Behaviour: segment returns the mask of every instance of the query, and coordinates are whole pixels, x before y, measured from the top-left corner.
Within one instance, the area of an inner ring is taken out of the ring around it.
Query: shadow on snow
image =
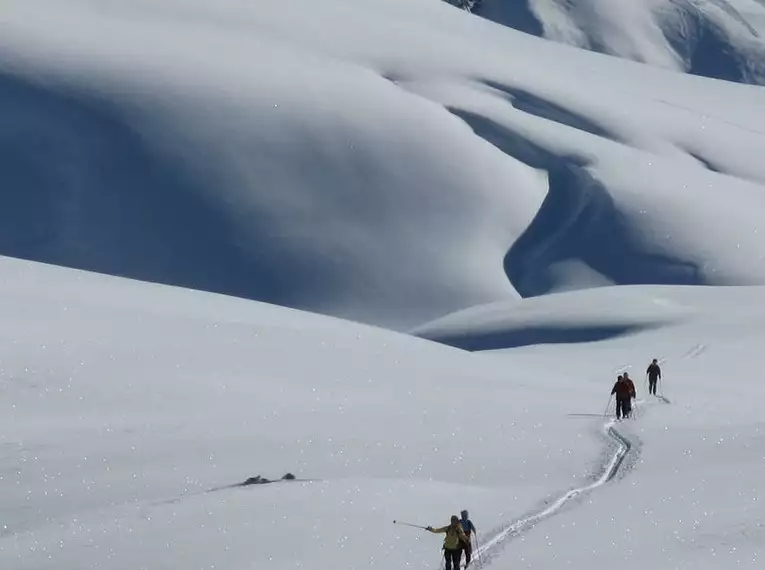
[[[555,155],[507,128],[481,115],[451,107],[451,112],[465,121],[476,134],[507,154],[534,168],[548,171],[549,191],[538,213],[526,230],[510,248],[504,260],[505,271],[513,285],[524,298],[546,294],[562,286],[573,288],[588,287],[590,283],[561,282],[558,272],[561,262],[576,262],[615,284],[705,285],[705,279],[695,264],[653,250],[635,230],[632,220],[618,209],[607,189],[587,171],[588,159],[575,155],[563,156]],[[587,333],[593,337],[612,336],[620,332],[610,330]]]
[[[0,75],[0,169],[3,191],[0,195],[0,254],[91,271],[296,306],[324,279],[319,263],[296,251],[282,252],[275,244],[280,231],[274,220],[256,213],[249,219],[247,242],[235,231],[221,191],[190,173],[189,166],[154,149],[131,127],[123,111],[108,101],[57,86],[51,88],[8,73]]]

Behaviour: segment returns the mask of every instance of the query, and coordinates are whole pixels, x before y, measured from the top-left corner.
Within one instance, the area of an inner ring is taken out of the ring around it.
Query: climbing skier
[[[443,545],[445,564],[445,570],[459,570],[463,545],[470,543],[457,516],[453,515],[448,526],[437,528],[429,526],[425,529],[434,533],[446,533]]]
[[[627,383],[629,387],[630,391],[630,399],[628,402],[627,416],[623,417],[631,417],[633,409],[632,400],[636,399],[636,390],[635,386],[633,382],[629,376],[628,372],[624,371],[624,379]]]
[[[465,534],[468,540],[463,549],[465,553],[466,562],[465,567],[467,568],[471,562],[472,554],[472,534],[474,534],[476,530],[474,525],[469,518],[469,514],[467,510],[462,510],[461,513],[460,523]]]
[[[634,384],[632,380],[629,376],[628,372],[624,372],[623,377],[624,375],[624,379],[628,384],[630,388],[631,392],[631,397],[634,398],[636,397],[636,390]]]
[[[658,364],[657,359],[653,359],[646,372],[648,376],[649,384],[649,393],[655,395],[656,395],[656,391],[658,380],[661,379],[661,370]]]
[[[631,410],[631,399],[636,396],[634,385],[629,377],[627,373],[623,375],[619,375],[612,389],[611,394],[616,396],[616,418],[620,419],[629,417]]]

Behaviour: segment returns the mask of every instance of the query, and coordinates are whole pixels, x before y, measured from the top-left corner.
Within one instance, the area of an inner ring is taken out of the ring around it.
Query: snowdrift
[[[714,323],[734,328],[750,326],[758,327],[765,318],[765,313],[760,306],[765,290],[761,287],[712,288],[708,287],[622,286],[554,294],[510,303],[498,303],[470,308],[417,327],[411,334],[470,351],[493,350],[545,344],[574,344],[606,340],[652,330],[681,328],[692,323]]]

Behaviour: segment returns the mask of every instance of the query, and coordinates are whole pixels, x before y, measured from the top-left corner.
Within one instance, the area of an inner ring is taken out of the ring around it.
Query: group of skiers
[[[454,515],[451,518],[450,524],[441,528],[426,527],[426,530],[435,533],[445,533],[443,547],[445,563],[445,570],[459,570],[461,562],[462,552],[464,552],[466,560],[465,567],[466,569],[470,563],[472,558],[472,548],[471,537],[475,534],[476,530],[472,522],[468,517],[468,510],[462,510],[460,519]]]
[[[636,391],[634,383],[627,372],[618,376],[617,380],[612,389],[611,394],[616,396],[616,419],[625,419],[631,416],[632,412],[632,399],[636,397]],[[653,359],[646,371],[649,387],[649,393],[655,395],[658,382],[661,377],[661,371],[657,359]]]
[[[472,557],[472,538],[476,532],[475,526],[468,517],[468,510],[462,510],[460,518],[451,515],[450,525],[437,528],[430,526],[424,528],[429,531],[435,533],[445,533],[443,548],[445,563],[445,570],[459,570],[461,566],[462,553],[465,552],[465,569],[470,564]],[[632,399],[636,397],[635,386],[627,371],[618,376],[617,380],[612,389],[611,394],[616,396],[616,419],[626,419],[632,415]],[[658,363],[657,359],[653,359],[646,372],[650,394],[656,395],[657,385],[661,377],[661,369]]]

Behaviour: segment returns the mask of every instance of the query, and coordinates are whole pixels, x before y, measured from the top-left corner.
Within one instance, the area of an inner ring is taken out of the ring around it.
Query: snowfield
[[[747,0],[631,3],[483,0],[475,16],[439,0],[129,0],[8,1],[0,14],[0,501],[0,568],[18,570],[438,568],[441,537],[393,521],[439,526],[466,507],[478,528],[480,565],[495,568],[761,568],[765,543],[761,504],[765,450],[759,356],[765,333],[765,94],[760,83],[762,5]],[[627,370],[639,389],[635,419],[613,423],[612,383]],[[662,399],[648,395],[643,374],[652,357],[663,363]],[[240,486],[257,475],[274,483]]]
[[[615,319],[639,325],[657,317],[648,304],[667,307],[673,319],[653,329],[591,344],[544,344],[476,355],[391,332],[271,306],[4,259],[2,263],[2,439],[3,535],[0,541],[1,567],[25,569],[323,567],[437,567],[440,538],[391,523],[394,519],[441,525],[451,513],[468,507],[479,529],[485,565],[537,568],[563,563],[581,569],[606,562],[637,570],[647,563],[682,568],[757,567],[763,550],[760,500],[765,443],[760,404],[765,390],[756,373],[756,351],[765,336],[762,288],[645,288],[595,289],[604,303],[632,305]],[[614,374],[630,370],[640,394],[637,418],[616,427],[632,447],[613,480],[556,507],[567,490],[590,487],[612,460],[615,444],[604,435],[605,409]],[[610,325],[615,317],[580,311],[593,291],[550,296],[549,313],[562,314],[565,330]],[[665,377],[660,386],[669,403],[647,396],[641,372],[652,354],[662,359]],[[308,480],[228,488],[258,474],[275,480],[288,471]],[[541,300],[524,318],[549,326]]]
[[[394,333],[261,304],[84,274],[6,259],[2,261],[2,433],[3,537],[0,541],[0,568],[181,568],[246,568],[265,564],[279,568],[334,564],[349,567],[437,563],[440,539],[395,528],[393,519],[439,524],[447,514],[470,505],[488,530],[530,509],[542,499],[597,472],[602,444],[595,427],[562,435],[540,386],[559,384],[552,378],[534,379],[446,347]],[[288,472],[312,481],[209,491],[259,475],[276,480]],[[586,395],[552,403],[557,416],[588,406]]]
[[[498,342],[517,342],[525,333],[527,342],[539,345],[493,351],[490,357],[524,371],[559,372],[566,397],[583,389],[607,361],[615,373],[626,369],[636,381],[639,398],[647,400],[638,406],[639,420],[619,425],[619,430],[639,451],[639,461],[627,466],[625,478],[617,484],[608,485],[577,506],[545,521],[538,531],[530,532],[508,546],[507,567],[540,568],[563,566],[574,568],[608,567],[727,568],[756,568],[762,564],[765,525],[762,520],[762,471],[765,460],[765,429],[760,408],[765,389],[756,370],[758,350],[763,341],[763,288],[620,287],[554,295],[522,302],[517,306],[477,308],[441,319],[420,329],[422,335],[473,348],[498,348]],[[665,377],[658,386],[670,405],[646,395],[645,369],[652,356],[660,359]],[[634,332],[592,345],[588,332],[621,334],[614,326],[633,327]]]

